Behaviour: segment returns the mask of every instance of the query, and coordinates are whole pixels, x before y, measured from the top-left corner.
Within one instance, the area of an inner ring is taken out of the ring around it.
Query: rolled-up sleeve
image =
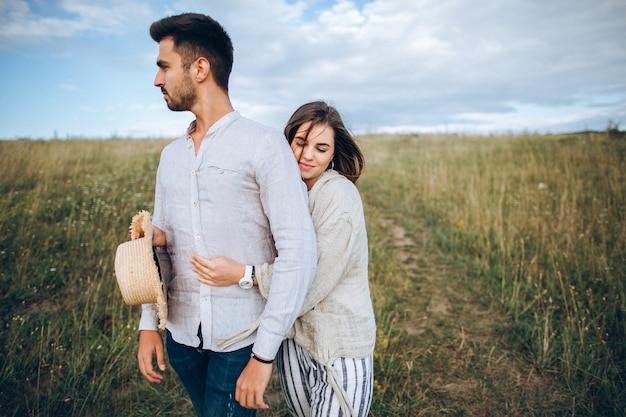
[[[290,148],[285,140],[272,157],[260,162],[258,181],[261,192],[261,199],[265,214],[268,218],[275,244],[277,255],[273,267],[273,275],[266,306],[262,314],[253,351],[263,357],[274,358],[282,341],[298,316],[308,290],[315,274],[316,262],[316,244],[314,231],[308,208],[308,201],[306,188],[300,177],[300,173]]]

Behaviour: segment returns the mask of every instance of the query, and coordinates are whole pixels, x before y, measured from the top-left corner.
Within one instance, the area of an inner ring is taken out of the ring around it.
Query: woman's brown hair
[[[291,144],[298,129],[305,123],[310,122],[309,131],[315,126],[326,125],[334,131],[335,150],[333,158],[329,167],[335,170],[347,178],[355,184],[364,169],[364,159],[361,151],[351,134],[346,127],[338,111],[333,107],[322,101],[315,101],[300,106],[293,114],[287,123],[284,133],[290,145]]]

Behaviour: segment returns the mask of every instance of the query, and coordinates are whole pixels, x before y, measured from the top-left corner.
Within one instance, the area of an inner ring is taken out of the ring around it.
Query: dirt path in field
[[[420,371],[415,373],[416,382],[422,389],[422,402],[416,415],[522,416],[537,415],[559,415],[570,400],[565,398],[562,387],[552,378],[538,375],[518,347],[511,346],[510,338],[506,337],[506,319],[495,313],[486,311],[480,304],[478,295],[464,283],[463,272],[430,244],[426,227],[408,233],[404,228],[390,220],[384,219],[381,224],[392,234],[391,242],[396,257],[402,264],[408,277],[405,287],[406,305],[398,325],[408,334],[410,357],[402,358]]]

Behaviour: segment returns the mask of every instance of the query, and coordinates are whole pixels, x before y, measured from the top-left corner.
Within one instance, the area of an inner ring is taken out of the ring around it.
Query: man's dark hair
[[[181,55],[183,68],[187,70],[196,59],[203,57],[209,61],[213,77],[217,85],[227,92],[229,79],[233,63],[233,49],[232,42],[228,34],[222,26],[210,16],[194,13],[187,13],[178,15],[167,17],[153,23],[150,28],[150,35],[154,41],[159,42],[165,38],[169,37],[173,39],[175,51]]]

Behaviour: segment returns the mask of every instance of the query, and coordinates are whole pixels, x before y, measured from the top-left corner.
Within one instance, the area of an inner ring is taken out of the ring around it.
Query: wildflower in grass
[[[381,390],[381,386],[378,380],[375,379],[374,382],[374,389],[375,391],[379,391]]]
[[[546,188],[546,184],[542,182],[539,182],[538,185],[538,189],[541,190],[545,189]]]

